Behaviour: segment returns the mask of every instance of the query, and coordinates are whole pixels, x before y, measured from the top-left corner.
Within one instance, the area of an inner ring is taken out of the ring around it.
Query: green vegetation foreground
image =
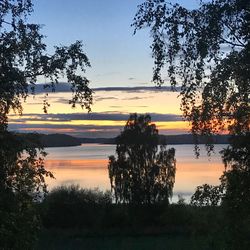
[[[224,229],[225,224],[222,207],[212,206],[206,206],[202,207],[187,205],[181,200],[176,204],[160,204],[156,205],[144,204],[137,205],[131,204],[116,204],[112,203],[112,197],[110,192],[103,192],[99,190],[91,190],[81,189],[75,185],[70,187],[59,187],[51,191],[39,207],[44,228],[40,235],[37,249],[81,249],[85,247],[89,249],[98,249],[102,243],[103,245],[102,249],[144,249],[150,249],[155,243],[158,249],[166,249],[166,245],[171,249],[223,249],[226,231]]]

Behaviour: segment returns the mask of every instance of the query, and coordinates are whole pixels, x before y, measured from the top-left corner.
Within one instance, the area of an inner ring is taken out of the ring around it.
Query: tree
[[[155,65],[153,72],[153,81],[160,86],[164,83],[165,78],[162,74],[163,70],[167,69],[167,78],[174,89],[177,84],[181,82],[181,93],[182,99],[181,106],[184,116],[192,125],[192,131],[194,135],[200,134],[205,135],[209,138],[207,148],[209,153],[213,148],[212,134],[228,129],[231,135],[230,146],[222,151],[222,157],[225,164],[226,170],[221,178],[221,185],[226,188],[223,202],[230,212],[228,218],[238,215],[242,212],[249,222],[250,207],[249,196],[250,184],[249,180],[250,172],[250,107],[249,103],[250,89],[250,2],[246,0],[223,0],[201,1],[198,9],[190,10],[179,5],[168,3],[164,0],[147,0],[139,6],[134,21],[135,32],[145,27],[150,27],[151,34],[153,41],[151,47]],[[239,224],[241,219],[235,217],[234,223]],[[245,234],[245,240],[248,239],[249,229]]]
[[[221,204],[221,202],[223,195],[223,189],[221,185],[217,186],[213,186],[208,184],[204,184],[202,185],[197,187],[195,193],[192,195],[190,203],[195,206],[217,206]]]
[[[145,27],[150,27],[153,40],[152,47],[152,54],[155,61],[155,66],[152,80],[159,85],[165,83],[161,73],[166,65],[167,73],[173,89],[179,81],[181,85],[182,105],[183,114],[192,124],[192,130],[193,134],[201,133],[209,136],[227,127],[232,136],[231,146],[223,152],[223,159],[228,167],[240,169],[238,165],[249,170],[250,162],[249,146],[250,112],[249,98],[250,94],[250,55],[249,51],[250,27],[250,2],[243,0],[223,0],[208,2],[201,2],[199,9],[189,10],[177,4],[167,3],[163,0],[148,0],[139,6],[133,25],[136,31]]]
[[[5,133],[1,132],[0,137],[1,141],[0,146],[0,226],[0,249],[30,249],[32,245],[36,240],[41,226],[38,212],[37,212],[35,204],[41,200],[47,191],[47,187],[45,181],[45,177],[54,177],[51,173],[44,168],[44,157],[46,154],[39,145],[39,141],[33,136],[29,135],[23,138],[7,131]]]
[[[41,27],[37,24],[27,23],[28,17],[33,12],[31,0],[2,0],[0,3],[0,26],[1,30],[0,39],[1,60],[0,93],[0,110],[1,117],[0,121],[1,129],[6,128],[7,122],[7,116],[11,109],[21,114],[22,110],[22,105],[21,101],[25,99],[28,95],[30,90],[34,94],[36,81],[38,76],[43,76],[49,79],[51,83],[45,85],[45,89],[55,90],[59,77],[65,75],[68,81],[72,85],[71,89],[74,95],[70,103],[74,106],[78,103],[89,110],[92,102],[92,91],[88,88],[89,81],[87,78],[77,74],[78,70],[85,72],[85,68],[90,66],[89,60],[82,49],[82,44],[79,40],[69,46],[65,46],[55,47],[55,54],[49,55],[46,51],[46,46],[43,42],[44,37],[40,32]],[[44,110],[47,111],[48,103],[44,99]]]
[[[160,86],[165,82],[162,73],[166,66],[168,79],[174,89],[177,84],[181,83],[182,108],[184,117],[192,123],[192,132],[196,134],[200,133],[211,137],[211,134],[227,128],[232,135],[249,136],[250,122],[250,108],[249,104],[250,86],[249,66],[250,62],[249,44],[250,34],[250,3],[246,0],[221,0],[204,3],[202,0],[199,9],[189,10],[177,4],[172,4],[162,0],[148,0],[138,6],[138,11],[134,19],[135,32],[145,27],[150,27],[153,40],[151,47],[155,65],[153,72],[153,81]],[[248,156],[245,163],[249,166],[250,160]]]
[[[162,70],[167,66],[167,74],[170,82],[173,88],[177,85],[177,82],[181,83],[182,106],[183,114],[188,120],[192,122],[192,131],[207,134],[223,129],[226,125],[225,121],[230,121],[229,129],[232,134],[245,134],[249,132],[250,109],[249,104],[249,66],[250,62],[249,58],[250,20],[250,3],[246,0],[223,0],[208,2],[209,3],[201,2],[200,8],[193,10],[189,10],[177,4],[172,5],[163,0],[148,0],[139,6],[133,25],[136,31],[145,27],[150,27],[151,35],[153,39],[152,47],[152,55],[154,59],[155,65],[153,73],[153,81],[159,85],[163,84]]]
[[[89,80],[81,74],[90,66],[89,60],[83,51],[81,42],[77,41],[69,46],[63,46],[55,47],[54,54],[47,54],[40,25],[27,22],[33,10],[32,0],[0,0],[0,6],[0,124],[0,241],[0,249],[28,249],[32,248],[32,243],[38,235],[35,233],[39,228],[39,217],[36,211],[34,202],[46,193],[46,188],[45,177],[53,175],[45,169],[43,160],[45,155],[38,141],[30,138],[23,139],[8,131],[8,115],[12,109],[16,113],[22,114],[22,102],[26,99],[29,94],[34,94],[37,80],[39,76],[43,76],[51,83],[45,84],[45,91],[55,90],[59,80],[60,76],[64,75],[70,84],[73,95],[72,99],[69,101],[73,107],[77,104],[89,111],[92,103],[92,91],[89,87]],[[49,105],[46,94],[44,100],[44,111],[46,112]]]
[[[131,114],[123,130],[117,140],[116,152],[118,156],[110,156],[108,165],[111,188],[114,193],[116,203],[147,204],[153,204],[159,202],[168,202],[169,197],[171,197],[175,178],[176,167],[175,152],[175,148],[166,149],[166,146],[162,145],[158,148],[158,131],[156,128],[155,124],[151,123],[151,117],[148,115],[143,115]]]

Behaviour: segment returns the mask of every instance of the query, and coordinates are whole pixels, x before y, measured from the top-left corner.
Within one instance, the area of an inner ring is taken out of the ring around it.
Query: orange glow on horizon
[[[33,121],[29,120],[24,122],[26,123],[24,124],[38,125],[36,124],[47,125],[73,125],[77,126],[84,125],[103,126],[125,126],[126,122],[127,121],[119,120],[73,120],[69,121],[49,120],[45,120]],[[156,121],[151,124],[156,124],[156,127],[161,129],[176,128],[190,128],[188,122],[184,121]],[[8,123],[19,123],[17,122],[11,122],[11,121]]]
[[[190,122],[184,121],[169,121],[163,122],[165,121],[158,121],[160,122],[155,122],[156,126],[159,130],[166,130],[170,129],[173,130],[171,129],[178,130],[190,130],[191,128],[190,124],[188,123]]]
[[[84,170],[89,169],[95,170],[96,169],[103,169],[103,165],[104,166],[108,164],[108,158],[107,160],[101,159],[79,159],[69,160],[51,159],[46,159],[45,164],[48,169],[67,168],[70,166],[71,169],[80,169]]]

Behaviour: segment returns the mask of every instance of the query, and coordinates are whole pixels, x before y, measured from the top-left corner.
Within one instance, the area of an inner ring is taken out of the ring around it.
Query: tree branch
[[[235,43],[231,41],[226,40],[225,38],[221,37],[221,40],[228,44],[229,44],[236,47],[241,47],[245,48],[245,45],[243,43],[237,44],[239,43]]]
[[[45,74],[46,73],[42,71],[40,72],[39,72],[35,74],[30,74],[24,75],[25,78],[29,78],[39,76],[41,76]]]
[[[240,45],[236,45],[234,46],[245,47],[245,44],[235,35],[235,31],[233,31],[233,29],[227,24],[224,25],[233,33],[234,38],[238,41]]]

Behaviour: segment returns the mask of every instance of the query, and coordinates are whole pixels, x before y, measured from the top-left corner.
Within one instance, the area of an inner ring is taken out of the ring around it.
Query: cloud
[[[69,103],[69,98],[59,97],[60,98],[57,97],[55,102],[58,103]],[[51,97],[50,96],[50,98],[51,98]]]
[[[118,98],[114,97],[102,97],[98,96],[94,98],[96,102],[102,101],[105,100],[118,100]]]
[[[122,98],[122,100],[143,100],[141,99],[145,100],[143,99],[148,99],[152,97],[148,96],[146,97],[136,97],[126,98]]]
[[[139,108],[146,108],[150,106],[145,105],[141,105],[133,106],[129,105],[128,107]]]
[[[91,89],[95,92],[103,91],[108,92],[118,91],[134,93],[144,92],[148,91],[157,92],[168,92],[172,91],[172,90],[171,86],[164,86],[160,87],[152,86],[136,86],[134,87],[109,87],[93,88]],[[67,92],[71,92],[71,85],[67,83],[60,83],[55,85],[55,92],[60,93]],[[46,85],[44,84],[37,84],[35,90],[35,94],[40,94],[48,92],[53,92],[52,89],[53,88],[45,88]],[[176,87],[176,91],[180,91],[180,87]]]
[[[35,94],[40,94],[50,92],[54,92],[52,87],[50,85],[46,84],[36,84],[35,89]],[[55,84],[55,91],[58,92],[71,92],[71,85],[67,83],[57,83],[59,84]],[[31,89],[28,90],[31,91]]]
[[[42,106],[43,104],[43,102],[35,102],[29,103],[31,102],[27,102],[25,103],[35,105]]]
[[[112,105],[108,107],[112,108],[123,108],[123,106],[115,105]]]
[[[18,119],[12,120],[11,119],[14,115],[10,116],[10,122],[11,121],[15,122],[36,121],[51,120],[62,121],[83,120],[100,120],[125,121],[128,119],[129,115],[128,113],[110,112],[94,112],[92,113],[72,113],[62,114],[64,113],[56,114],[26,114],[22,116]],[[150,113],[150,115],[152,119],[152,121],[181,121],[182,119],[183,118],[179,115],[173,114],[168,114]]]
[[[170,86],[164,86],[160,87],[152,86],[138,86],[134,87],[109,87],[97,88],[93,88],[93,89],[95,92],[100,91],[104,91],[108,92],[115,91],[120,91],[132,93],[147,92],[147,91],[158,92],[168,92],[172,91],[172,87]],[[176,91],[180,91],[180,87],[176,87]]]
[[[120,113],[116,112],[101,112],[99,113],[89,113],[52,114],[26,114],[19,118],[17,118],[13,115],[10,116],[9,129],[13,131],[26,132],[53,133],[64,133],[72,135],[78,137],[87,137],[91,138],[102,137],[114,137],[118,135],[123,128],[129,116],[129,114]],[[157,123],[158,122],[170,122],[181,121],[182,119],[180,115],[170,114],[165,114],[151,113],[152,121]],[[160,130],[164,133],[172,133],[170,134],[182,133],[185,131],[177,128],[175,128],[168,130]],[[80,122],[72,123],[69,122],[73,121],[82,121],[86,120],[85,124]]]

